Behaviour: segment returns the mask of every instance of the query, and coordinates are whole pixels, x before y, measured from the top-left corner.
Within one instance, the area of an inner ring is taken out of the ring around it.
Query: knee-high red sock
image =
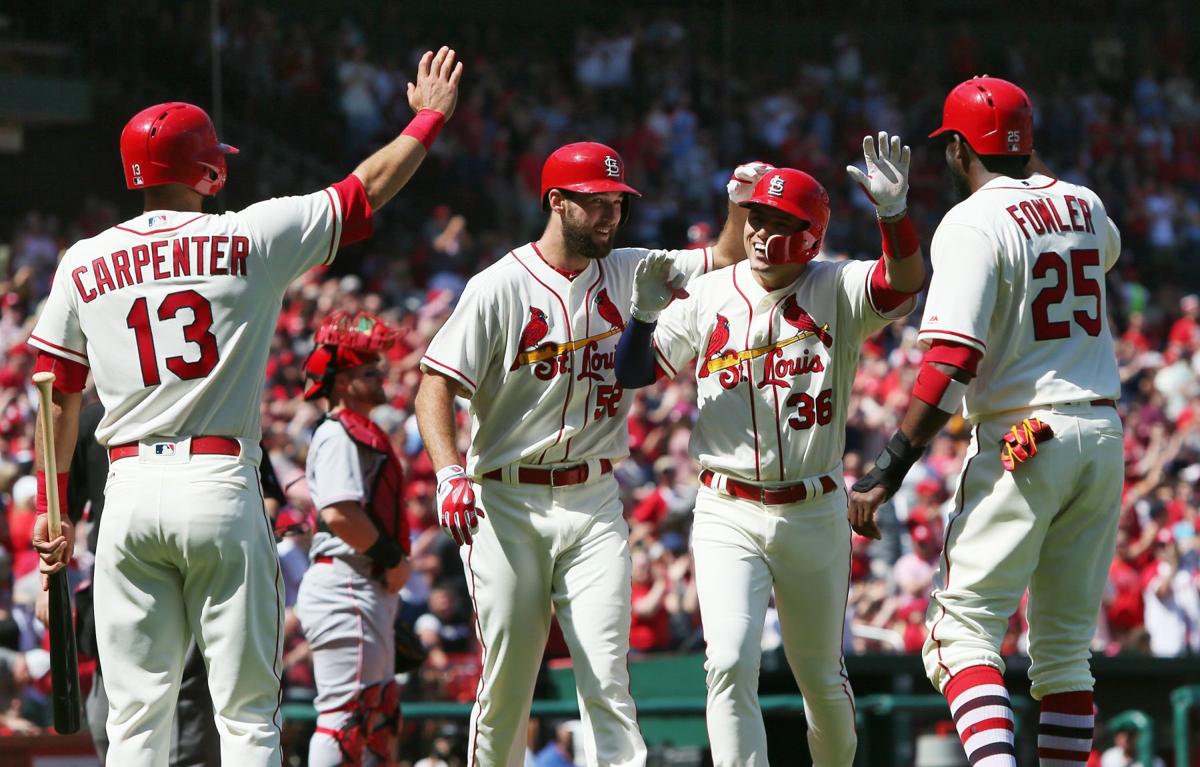
[[[1093,691],[1076,691],[1045,696],[1041,701],[1038,734],[1039,764],[1043,767],[1081,767],[1087,764],[1092,745],[1094,726]]]
[[[1010,699],[999,671],[995,667],[981,665],[968,668],[956,674],[946,686],[945,692],[955,724],[971,767],[1016,767],[1013,725],[1013,712]]]

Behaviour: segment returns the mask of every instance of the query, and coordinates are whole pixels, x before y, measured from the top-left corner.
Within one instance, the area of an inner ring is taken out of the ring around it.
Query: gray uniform
[[[312,651],[317,694],[314,704],[318,712],[317,729],[310,744],[308,765],[316,767],[349,763],[371,765],[380,763],[369,748],[364,748],[374,726],[389,718],[384,705],[373,702],[394,693],[394,623],[398,607],[398,596],[387,592],[379,578],[372,576],[372,562],[325,528],[316,533],[309,553],[312,564],[301,582],[295,611]],[[330,417],[316,429],[307,459],[306,474],[314,505],[319,510],[339,502],[352,501],[367,506],[372,485],[387,458],[355,444],[339,421]]]

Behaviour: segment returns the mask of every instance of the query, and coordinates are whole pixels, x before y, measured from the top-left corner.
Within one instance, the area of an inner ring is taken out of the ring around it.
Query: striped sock
[[[1093,693],[1089,690],[1046,695],[1041,701],[1038,733],[1039,767],[1081,767],[1087,764],[1092,745],[1094,724]]]
[[[945,688],[945,695],[949,703],[950,710],[971,767],[1016,767],[1013,725],[1013,712],[1009,696],[999,671],[993,667],[980,665],[969,668],[954,675]]]

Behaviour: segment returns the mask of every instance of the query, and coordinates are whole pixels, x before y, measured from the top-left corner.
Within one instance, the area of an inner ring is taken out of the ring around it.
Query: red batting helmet
[[[376,316],[363,311],[353,315],[338,311],[331,314],[324,320],[316,332],[314,339],[315,348],[304,363],[306,377],[314,380],[302,394],[307,401],[328,395],[336,372],[377,361],[380,352],[392,346],[399,333]]]
[[[238,148],[218,142],[214,125],[205,111],[193,105],[181,102],[168,102],[144,109],[129,120],[121,133],[120,148],[127,189],[138,189],[174,183],[182,184],[205,196],[215,196],[226,182],[226,154],[237,154]]]
[[[1033,118],[1031,101],[1025,91],[1018,86],[1003,79],[983,76],[970,79],[955,87],[948,95],[944,103],[942,126],[929,135],[934,137],[950,131],[958,132],[978,155],[1029,155],[1033,150]]]
[[[768,238],[766,256],[769,263],[806,263],[818,254],[830,217],[830,207],[828,194],[821,184],[808,174],[791,168],[776,168],[764,175],[757,183],[750,198],[741,204],[742,208],[760,205],[776,209],[796,217],[807,224],[803,229],[789,236],[773,235]]]
[[[596,142],[578,142],[565,145],[554,151],[546,160],[543,166],[541,181],[541,197],[543,210],[548,210],[548,192],[555,188],[574,192],[587,193],[620,192],[640,196],[638,191],[625,183],[625,165],[619,154],[612,148]]]

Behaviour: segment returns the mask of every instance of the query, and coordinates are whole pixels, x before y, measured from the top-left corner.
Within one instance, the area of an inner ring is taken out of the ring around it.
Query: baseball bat
[[[66,569],[49,575],[49,627],[54,727],[60,734],[76,733],[81,727],[81,699],[73,615]],[[48,539],[53,540],[62,534],[60,504],[58,490],[55,445],[52,416],[52,385],[56,376],[49,372],[38,372],[32,377],[39,394],[39,425],[42,436],[43,460],[48,506]]]

